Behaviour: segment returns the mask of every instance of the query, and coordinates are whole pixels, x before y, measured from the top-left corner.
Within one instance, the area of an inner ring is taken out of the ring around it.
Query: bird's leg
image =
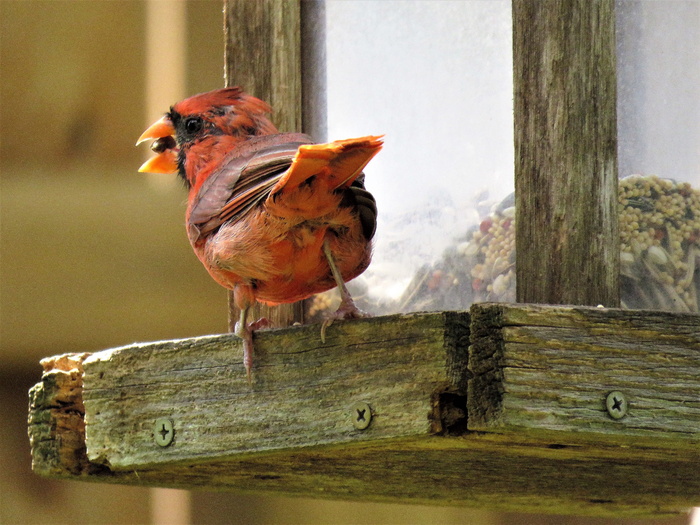
[[[234,332],[237,336],[241,338],[243,343],[243,360],[246,373],[249,382],[251,382],[252,375],[253,353],[254,349],[253,342],[253,331],[269,326],[270,324],[266,317],[253,322],[248,322],[248,318],[251,308],[256,302],[252,286],[240,284],[233,289],[233,303],[240,311],[239,321],[235,323]]]
[[[254,349],[253,344],[253,331],[270,326],[269,320],[265,318],[261,318],[254,322],[248,323],[246,321],[249,307],[240,308],[240,316],[239,320],[235,325],[235,334],[243,340],[243,361],[248,381],[252,382],[252,375],[253,353]]]
[[[327,328],[337,319],[345,319],[369,317],[369,314],[362,311],[356,306],[347,288],[340,272],[336,264],[329,245],[328,239],[325,239],[322,247],[324,255],[326,256],[332,274],[339,290],[341,298],[341,302],[339,307],[334,314],[333,314],[324,321],[321,328],[321,339],[325,344],[325,333]]]
[[[235,326],[235,334],[243,340],[243,361],[248,382],[251,382],[252,378],[251,372],[252,368],[252,360],[253,348],[252,331],[251,327],[246,321],[249,307],[240,308],[240,316],[238,321]]]

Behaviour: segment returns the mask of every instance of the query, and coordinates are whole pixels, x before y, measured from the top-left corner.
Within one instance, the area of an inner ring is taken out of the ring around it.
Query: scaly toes
[[[331,326],[335,320],[355,319],[371,317],[371,315],[361,310],[351,301],[343,302],[341,303],[340,307],[323,322],[321,328],[321,339],[322,343],[325,343],[325,337],[327,328]]]

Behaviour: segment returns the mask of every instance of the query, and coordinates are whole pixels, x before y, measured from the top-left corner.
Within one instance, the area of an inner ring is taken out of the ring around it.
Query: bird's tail
[[[288,193],[296,189],[301,185],[313,178],[325,179],[329,189],[334,190],[344,187],[348,187],[360,174],[369,161],[379,152],[383,145],[382,136],[366,136],[358,138],[340,140],[329,143],[305,145],[300,146],[287,173],[281,178],[272,190],[271,195]]]

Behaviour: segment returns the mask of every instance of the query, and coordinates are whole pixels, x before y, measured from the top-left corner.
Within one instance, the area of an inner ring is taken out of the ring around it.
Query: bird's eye
[[[202,119],[198,117],[188,118],[185,122],[185,129],[188,134],[193,135],[200,131],[202,129],[203,123]]]

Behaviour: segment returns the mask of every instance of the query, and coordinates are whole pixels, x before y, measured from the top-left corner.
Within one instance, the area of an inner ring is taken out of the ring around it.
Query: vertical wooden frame
[[[273,108],[272,120],[281,132],[300,131],[302,127],[301,58],[301,9],[299,0],[225,0],[225,80],[227,85],[239,85],[247,92],[268,102]]]
[[[239,85],[247,92],[269,103],[273,109],[272,120],[281,132],[301,131],[302,126],[301,49],[301,6],[299,0],[226,0],[224,6],[225,42],[225,80],[227,86]],[[256,304],[252,310],[251,319],[265,317],[275,326],[280,327],[303,321],[303,302],[272,307]],[[233,292],[228,292],[229,326],[232,331],[238,318],[238,312],[233,301]]]
[[[619,306],[619,241],[617,199],[616,78],[614,0],[553,0],[545,2],[513,0],[514,93],[517,284],[517,302]]]

